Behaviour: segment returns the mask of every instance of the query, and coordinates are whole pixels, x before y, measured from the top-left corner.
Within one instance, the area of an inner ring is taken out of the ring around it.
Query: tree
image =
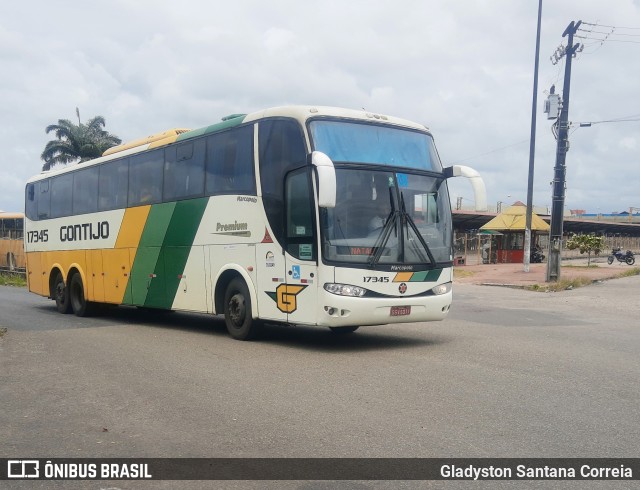
[[[77,125],[66,119],[60,119],[57,124],[47,126],[46,133],[55,132],[56,139],[47,143],[41,157],[44,161],[43,170],[49,170],[55,165],[75,162],[80,163],[101,156],[104,151],[121,143],[121,139],[104,130],[106,120],[101,116],[95,116],[85,124],[80,122],[79,110],[75,109],[79,119]]]
[[[585,234],[574,234],[567,240],[567,248],[570,250],[579,249],[581,254],[588,253],[588,267],[590,264],[591,255],[592,251],[596,256],[601,252],[605,245],[605,240],[603,236],[597,236],[594,234],[583,235]]]

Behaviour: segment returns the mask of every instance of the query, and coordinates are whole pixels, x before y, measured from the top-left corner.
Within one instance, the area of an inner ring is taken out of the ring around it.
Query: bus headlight
[[[361,297],[365,295],[366,289],[357,286],[344,284],[328,283],[324,283],[324,289],[329,292],[333,294],[344,296]]]
[[[436,295],[442,295],[447,293],[451,291],[452,287],[452,283],[451,282],[447,282],[439,285],[435,287],[430,290]]]

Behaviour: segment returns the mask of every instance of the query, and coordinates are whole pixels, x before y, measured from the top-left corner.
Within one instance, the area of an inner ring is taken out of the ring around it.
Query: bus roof
[[[193,130],[183,129],[173,129],[128,142],[106,150],[101,157],[78,164],[74,164],[61,168],[42,172],[29,179],[27,183],[51,176],[62,174],[80,168],[85,168],[125,156],[168,145],[175,142],[183,141],[203,135],[215,133],[238,125],[272,117],[287,117],[297,119],[301,124],[305,124],[308,119],[316,117],[331,117],[385,124],[390,124],[421,131],[430,131],[426,126],[408,120],[367,111],[324,106],[313,106],[294,105],[275,107],[247,114],[235,114],[222,118],[222,121],[205,127]]]
[[[324,106],[301,106],[286,106],[276,107],[252,113],[246,116],[243,122],[248,122],[270,117],[293,117],[304,123],[309,118],[321,116],[332,117],[396,125],[424,131],[429,129],[423,125],[408,120],[382,114],[370,112],[363,109],[359,110],[341,108]]]

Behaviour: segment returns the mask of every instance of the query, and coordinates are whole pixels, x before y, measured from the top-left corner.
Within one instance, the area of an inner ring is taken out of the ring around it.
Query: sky
[[[0,211],[23,211],[25,181],[42,169],[40,156],[47,141],[55,137],[44,129],[62,119],[77,121],[76,106],[83,122],[98,114],[106,118],[106,130],[127,141],[177,127],[194,129],[217,122],[224,116],[291,104],[338,106],[391,115],[422,123],[431,129],[444,165],[460,164],[475,168],[485,180],[490,210],[499,203],[526,202],[529,159],[538,0],[338,0],[134,1],[113,0],[106,2],[24,0],[5,4],[0,21],[0,145],[5,149],[0,161]],[[565,60],[553,65],[549,58],[568,39],[561,36],[570,22],[582,20],[584,50],[573,59],[569,119],[572,123],[566,173],[566,208],[606,213],[640,207],[640,0],[543,0],[533,200],[535,206],[551,208],[556,143],[542,106],[552,84],[562,94]],[[473,206],[473,189],[464,179],[451,179],[449,186],[453,205],[460,197],[464,207]],[[581,128],[579,122],[598,122]]]

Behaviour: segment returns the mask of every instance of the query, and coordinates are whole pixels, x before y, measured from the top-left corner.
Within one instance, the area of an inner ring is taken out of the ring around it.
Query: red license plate
[[[390,316],[402,316],[409,315],[411,312],[411,306],[392,306],[390,312]]]

